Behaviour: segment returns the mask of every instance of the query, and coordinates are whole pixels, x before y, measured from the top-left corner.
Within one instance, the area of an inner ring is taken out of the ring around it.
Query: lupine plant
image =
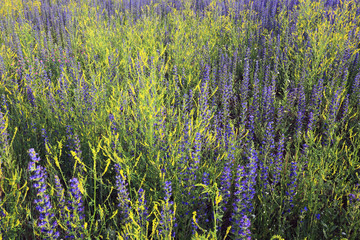
[[[253,0],[138,0],[0,0],[0,239],[292,239],[358,239],[360,235],[359,207],[360,131],[359,105],[360,101],[360,0]]]

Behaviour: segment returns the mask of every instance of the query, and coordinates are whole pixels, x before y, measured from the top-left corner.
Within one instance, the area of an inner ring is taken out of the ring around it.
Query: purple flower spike
[[[31,160],[28,169],[32,174],[29,179],[34,182],[33,187],[37,189],[37,195],[38,199],[33,200],[36,205],[37,203],[36,210],[40,213],[38,222],[37,227],[39,227],[43,237],[47,239],[57,239],[59,236],[59,232],[56,231],[57,224],[56,220],[53,219],[54,217],[49,195],[46,194],[46,183],[45,181],[47,177],[46,169],[39,165],[35,165],[41,160],[37,155],[38,155],[33,148],[28,150]]]
[[[244,239],[249,240],[251,239],[251,233],[249,227],[250,229],[251,223],[251,222],[249,218],[245,215],[241,220],[241,228],[240,239]]]
[[[55,184],[56,192],[58,200],[58,208],[59,208],[61,212],[60,215],[63,217],[65,217],[65,201],[64,190],[60,182],[59,176],[55,175]]]
[[[71,210],[67,213],[68,237],[71,238],[82,238],[83,236],[83,231],[84,213],[84,209],[83,204],[82,195],[79,188],[79,182],[77,178],[72,178],[70,181],[70,186],[69,195],[70,199],[68,202],[68,209]]]
[[[174,238],[175,236],[175,231],[172,229],[175,221],[174,211],[173,208],[174,202],[170,200],[172,195],[172,190],[171,183],[170,181],[166,181],[164,186],[165,194],[164,202],[162,208],[161,213],[160,228],[159,233],[165,238]]]
[[[139,216],[139,222],[143,230],[145,231],[147,222],[148,220],[148,209],[146,205],[147,203],[145,197],[145,192],[141,187],[138,192],[138,209],[137,209]]]
[[[118,193],[118,200],[119,202],[118,206],[122,215],[122,221],[126,223],[129,222],[129,214],[131,210],[131,202],[128,191],[127,190],[126,176],[121,173],[121,168],[119,164],[115,164],[116,176],[116,186]]]

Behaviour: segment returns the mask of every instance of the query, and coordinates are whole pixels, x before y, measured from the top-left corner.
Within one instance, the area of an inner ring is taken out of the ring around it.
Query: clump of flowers
[[[121,222],[124,223],[128,223],[130,219],[129,218],[129,214],[131,210],[131,200],[129,196],[129,194],[127,190],[126,176],[121,169],[121,167],[119,164],[115,164],[116,176],[116,186],[118,193],[118,194],[117,198],[119,202],[118,206],[120,210],[121,214]]]
[[[59,232],[56,231],[57,226],[57,222],[54,218],[54,215],[49,195],[46,192],[46,183],[47,173],[45,168],[37,164],[40,160],[37,154],[33,148],[28,150],[31,160],[28,169],[31,174],[30,179],[33,183],[33,187],[37,190],[37,199],[33,200],[36,205],[36,209],[40,214],[37,224],[37,226],[40,230],[40,235],[46,239],[57,239],[59,236]]]
[[[64,194],[64,190],[60,182],[59,176],[55,175],[55,184],[56,192],[58,200],[58,208],[60,209],[61,213],[60,212],[61,217],[65,217],[65,203],[66,203]]]
[[[78,238],[83,238],[84,218],[84,209],[83,204],[82,195],[79,188],[79,182],[77,178],[72,178],[70,181],[70,187],[69,196],[70,200],[68,202],[68,209],[69,211],[67,217],[68,234],[67,238],[77,239]]]
[[[174,210],[173,210],[175,207],[174,202],[170,199],[172,194],[172,190],[171,183],[170,181],[166,181],[164,186],[165,194],[164,202],[162,208],[161,214],[160,229],[160,233],[165,239],[170,238],[174,238],[175,236],[175,231],[172,230],[175,221]]]

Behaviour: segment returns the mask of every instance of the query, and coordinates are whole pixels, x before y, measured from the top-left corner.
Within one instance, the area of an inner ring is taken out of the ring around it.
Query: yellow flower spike
[[[98,208],[99,208],[100,220],[102,220],[104,216],[104,212],[100,204],[99,203]]]
[[[282,238],[280,235],[276,235],[272,237],[271,240],[284,240],[286,239]],[[306,240],[306,239],[307,238],[303,239]]]
[[[227,239],[227,237],[232,227],[233,226],[229,226],[227,229],[226,233],[223,239],[225,239],[223,240]]]
[[[86,172],[87,172],[86,167],[86,166],[80,159],[74,151],[71,151],[71,155],[73,156],[76,161],[75,163],[75,167],[73,168],[77,168],[76,167],[77,162],[81,164],[84,168],[82,169]]]
[[[107,161],[107,164],[104,171],[103,172],[101,176],[104,176],[105,172],[106,173],[111,162],[111,161],[109,158]]]
[[[192,218],[194,223],[201,231],[206,232],[206,230],[200,227],[197,222],[196,219],[197,213],[195,210],[193,213],[193,217]]]
[[[215,199],[215,204],[218,205],[222,200],[222,195],[219,194],[219,192],[217,192],[217,195]]]
[[[113,214],[109,219],[110,220],[115,217],[118,213],[118,209],[116,209],[116,210]]]

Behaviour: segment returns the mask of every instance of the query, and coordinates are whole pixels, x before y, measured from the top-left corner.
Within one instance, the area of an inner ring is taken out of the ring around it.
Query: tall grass
[[[359,144],[360,62],[360,2],[356,0],[334,1],[276,1],[164,0],[160,1],[94,0],[77,1],[73,0],[8,1],[0,0],[0,150],[0,239],[326,239],[357,239],[360,234]]]

